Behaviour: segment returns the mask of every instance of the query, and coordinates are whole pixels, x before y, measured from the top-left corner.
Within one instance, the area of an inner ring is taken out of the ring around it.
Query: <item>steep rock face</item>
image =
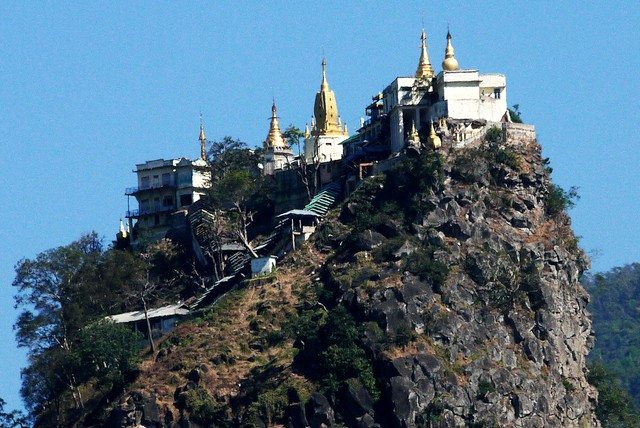
[[[423,244],[430,245],[433,260],[448,268],[446,279],[439,281],[428,274],[417,275],[408,271],[394,272],[393,267],[406,268],[401,262],[411,246],[404,242],[394,254],[395,263],[373,263],[382,269],[382,278],[370,278],[366,284],[342,283],[340,299],[364,321],[376,321],[391,338],[407,325],[416,335],[411,343],[405,343],[399,349],[383,350],[376,343],[368,347],[377,362],[379,380],[384,390],[376,418],[383,423],[401,427],[431,424],[435,426],[598,426],[593,410],[597,393],[585,379],[585,358],[593,341],[591,323],[585,309],[589,297],[577,280],[588,263],[579,249],[565,213],[548,213],[550,183],[534,135],[525,132],[518,136],[509,135],[504,144],[481,143],[479,147],[452,151],[446,155],[443,184],[417,196],[428,209],[417,212],[410,226]],[[354,271],[370,253],[358,253],[354,260],[347,259],[333,271]],[[347,204],[341,219],[356,215],[361,206]],[[376,224],[373,233],[384,232],[386,224]],[[388,180],[380,183],[381,188],[392,183]]]
[[[476,141],[475,146],[453,149],[446,140],[441,153],[423,152],[384,174],[367,179],[339,210],[326,219],[308,246],[286,257],[274,278],[240,288],[236,300],[229,300],[198,323],[182,326],[167,340],[177,343],[147,365],[132,394],[156,394],[164,415],[156,426],[172,426],[190,420],[201,425],[265,426],[278,423],[293,427],[348,426],[436,426],[585,427],[600,426],[593,411],[598,392],[587,383],[585,359],[593,341],[591,322],[585,308],[589,297],[577,280],[588,263],[559,204],[532,129],[525,127],[511,127]],[[131,426],[126,420],[147,414],[124,399],[130,407],[113,426]],[[194,367],[200,367],[199,384],[188,377]]]

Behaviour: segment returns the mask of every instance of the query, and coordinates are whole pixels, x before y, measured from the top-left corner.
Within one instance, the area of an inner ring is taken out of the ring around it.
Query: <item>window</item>
[[[188,171],[182,171],[178,173],[178,185],[190,185],[191,183],[192,173],[189,169]]]
[[[180,195],[180,206],[182,207],[187,206],[192,204],[192,195],[190,194],[186,194],[184,195]]]
[[[148,199],[144,199],[140,201],[140,211],[143,212],[148,211],[149,209],[149,201]]]
[[[159,175],[154,175],[153,178],[153,187],[159,187],[160,182],[159,179]]]
[[[140,185],[141,189],[146,189],[150,187],[150,183],[149,176],[145,176],[140,178]]]
[[[497,89],[494,89],[494,98],[496,99],[500,99],[501,95],[501,91],[498,87]]]
[[[162,203],[163,207],[171,207],[173,204],[173,200],[172,196],[168,195],[166,195],[163,197],[163,201]]]
[[[168,173],[163,173],[162,176],[162,185],[165,186],[170,185],[170,174]]]
[[[154,226],[155,226],[159,225],[160,221],[160,217],[159,214],[156,214],[154,217]]]

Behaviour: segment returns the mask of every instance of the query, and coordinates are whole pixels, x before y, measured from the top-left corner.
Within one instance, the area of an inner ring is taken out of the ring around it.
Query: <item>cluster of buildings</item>
[[[439,147],[443,136],[448,136],[453,142],[461,143],[479,133],[486,124],[510,120],[507,105],[505,76],[500,74],[480,74],[477,69],[461,67],[455,55],[451,34],[447,31],[445,51],[441,70],[437,73],[430,59],[426,36],[423,29],[417,69],[413,75],[397,77],[381,91],[372,97],[372,102],[365,108],[366,120],[362,119],[359,129],[351,136],[339,113],[336,95],[329,85],[327,77],[327,63],[323,58],[321,84],[314,101],[312,121],[304,127],[304,150],[297,156],[283,136],[275,103],[272,107],[269,130],[263,144],[264,154],[263,172],[274,177],[283,196],[280,212],[297,207],[303,199],[294,195],[301,190],[293,183],[299,178],[294,169],[313,167],[320,177],[314,191],[341,176],[352,174],[351,181],[347,180],[346,192],[350,190],[355,182],[370,173],[373,165],[408,148]],[[206,138],[202,122],[200,128],[200,157],[194,161],[184,158],[166,160],[158,159],[136,165],[137,186],[126,190],[129,205],[132,196],[138,204],[136,209],[127,208],[127,224],[121,224],[120,239],[156,239],[165,235],[171,228],[183,223],[189,207],[206,194],[210,176],[206,154]]]
[[[381,91],[374,95],[355,134],[350,136],[346,124],[342,124],[335,92],[330,89],[327,77],[327,63],[323,58],[321,83],[315,98],[311,123],[304,127],[304,149],[297,156],[281,130],[275,102],[272,106],[269,130],[263,145],[262,173],[273,178],[276,185],[274,223],[269,232],[249,254],[239,243],[227,242],[218,249],[225,266],[222,272],[215,271],[215,281],[190,305],[179,304],[156,309],[150,318],[158,333],[170,330],[178,318],[206,304],[229,288],[251,268],[251,274],[267,274],[275,265],[277,257],[296,248],[312,234],[319,220],[336,201],[350,193],[365,176],[381,170],[406,150],[439,149],[444,139],[455,145],[464,145],[498,122],[511,122],[507,105],[505,76],[500,74],[480,74],[477,69],[462,68],[455,56],[451,34],[447,32],[446,47],[441,69],[437,74],[429,56],[424,29],[421,35],[421,48],[417,67],[414,75],[397,77]],[[201,120],[199,137],[200,155],[195,161],[185,158],[152,160],[136,165],[137,186],[126,189],[128,205],[126,224],[122,222],[116,243],[130,245],[157,240],[177,231],[188,243],[201,265],[216,264],[205,257],[206,238],[200,233],[212,218],[205,196],[210,185],[211,171],[207,158],[205,130]],[[140,312],[133,312],[109,317],[114,321],[138,325],[144,321]],[[308,171],[314,176],[311,193],[308,180],[304,187],[301,183],[302,171]],[[132,210],[128,204],[134,198],[138,207]]]

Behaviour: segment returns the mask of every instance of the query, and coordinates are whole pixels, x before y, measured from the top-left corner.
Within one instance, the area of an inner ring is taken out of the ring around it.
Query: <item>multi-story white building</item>
[[[200,135],[201,155],[198,159],[192,160],[181,158],[167,160],[161,159],[148,161],[141,164],[136,164],[137,186],[126,189],[125,195],[135,197],[138,209],[128,209],[126,216],[133,231],[133,239],[137,241],[142,240],[152,240],[162,238],[174,224],[176,215],[186,215],[186,209],[193,203],[205,195],[210,184],[210,173],[206,157],[204,129],[201,124]]]

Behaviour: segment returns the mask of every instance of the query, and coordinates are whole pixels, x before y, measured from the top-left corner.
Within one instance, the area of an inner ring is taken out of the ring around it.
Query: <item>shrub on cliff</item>
[[[573,207],[579,198],[578,187],[572,186],[567,192],[559,186],[554,184],[550,184],[547,189],[547,193],[545,199],[545,212],[548,217],[554,218],[564,211]]]

